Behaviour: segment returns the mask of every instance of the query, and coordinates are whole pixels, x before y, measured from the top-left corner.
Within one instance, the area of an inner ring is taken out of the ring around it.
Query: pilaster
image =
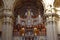
[[[48,13],[50,14],[45,14],[46,18],[46,24],[47,36],[47,40],[58,40],[57,37],[57,28],[56,30],[57,27],[58,15],[54,13]]]
[[[13,34],[12,36],[13,30],[13,15],[14,17],[12,10],[8,9],[3,9],[3,13],[2,18],[3,19],[2,26],[2,40],[12,40],[12,38]]]

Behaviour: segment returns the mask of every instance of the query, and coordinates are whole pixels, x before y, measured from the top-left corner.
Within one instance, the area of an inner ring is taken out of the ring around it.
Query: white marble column
[[[12,36],[14,35],[12,35],[13,29],[13,15],[11,10],[9,9],[4,9],[3,13],[3,17],[2,28],[2,40],[12,40]]]
[[[57,37],[57,28],[56,30],[57,24],[57,15],[55,14],[47,14],[49,15],[45,15],[47,16],[46,19],[46,24],[47,36],[47,40],[58,40]]]

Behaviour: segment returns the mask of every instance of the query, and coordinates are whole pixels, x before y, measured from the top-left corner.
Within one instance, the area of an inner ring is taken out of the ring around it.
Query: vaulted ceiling
[[[56,7],[60,7],[60,0],[55,0],[54,5]]]
[[[40,1],[38,0],[21,0],[17,2],[16,1],[15,9],[14,10],[15,14],[20,14],[22,18],[22,15],[24,18],[24,14],[26,11],[26,9],[32,9],[34,15],[36,16],[40,15],[38,13],[38,8],[42,16],[44,12],[44,8],[42,3],[41,0]]]

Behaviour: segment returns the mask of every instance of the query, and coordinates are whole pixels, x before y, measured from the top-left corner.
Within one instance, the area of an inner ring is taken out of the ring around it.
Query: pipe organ
[[[22,36],[26,39],[24,40],[32,40],[36,37],[34,36],[46,36],[46,29],[44,24],[42,20],[43,20],[41,16],[42,15],[38,15],[36,18],[32,18],[34,17],[33,11],[32,13],[31,9],[27,9],[27,11],[24,15],[27,17],[25,18],[21,18],[19,14],[17,15],[15,23],[17,25],[14,26],[13,35],[16,36]]]

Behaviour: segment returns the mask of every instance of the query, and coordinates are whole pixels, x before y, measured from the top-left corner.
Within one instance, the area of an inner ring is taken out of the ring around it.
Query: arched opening
[[[36,37],[41,36],[46,36],[46,27],[45,29],[43,14],[44,16],[44,8],[42,2],[41,1],[43,0],[38,1],[40,0],[19,0],[19,1],[15,3],[14,12],[15,20],[14,21],[14,25],[13,34],[14,36],[18,36],[23,37],[22,40],[24,38],[26,40],[35,40]]]

